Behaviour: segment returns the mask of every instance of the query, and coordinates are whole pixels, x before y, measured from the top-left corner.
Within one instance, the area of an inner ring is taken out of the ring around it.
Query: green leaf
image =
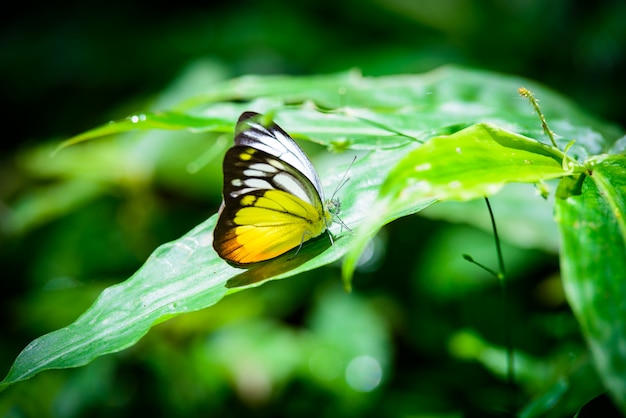
[[[149,112],[131,115],[122,120],[114,121],[75,136],[61,143],[55,152],[57,152],[66,147],[78,144],[82,142],[106,136],[118,134],[134,130],[151,130],[155,129],[170,130],[188,130],[192,132],[201,132],[205,131],[220,132],[232,132],[232,120],[218,117],[209,118],[205,117],[198,117],[172,112],[147,113]]]
[[[216,85],[208,91],[182,104],[176,109],[202,115],[218,101],[240,100],[252,100],[259,97],[276,99],[284,103],[301,104],[307,108],[311,102],[321,109],[338,111],[355,110],[366,118],[406,133],[413,137],[419,137],[418,133],[449,126],[467,126],[479,122],[491,122],[511,131],[538,139],[544,138],[543,130],[536,115],[532,112],[529,104],[517,95],[518,88],[524,86],[531,90],[540,100],[543,111],[553,131],[558,133],[557,142],[563,150],[571,138],[577,141],[569,154],[584,159],[588,156],[608,151],[623,134],[622,129],[589,116],[569,100],[550,90],[527,79],[484,71],[446,66],[421,75],[395,75],[383,77],[364,77],[357,71],[336,74],[302,77],[278,76],[246,76]],[[256,111],[267,112],[269,108],[262,108]]]
[[[588,164],[591,174],[585,178],[580,195],[556,200],[556,218],[560,229],[562,248],[560,256],[563,282],[568,300],[579,322],[592,352],[596,367],[605,385],[618,405],[626,412],[626,315],[626,155],[605,156],[594,160]]]
[[[105,290],[91,307],[71,325],[38,338],[26,347],[18,357],[2,385],[26,379],[43,370],[50,369],[81,366],[104,354],[115,352],[132,345],[154,325],[175,315],[200,309],[213,305],[228,293],[249,286],[253,286],[270,277],[276,279],[290,276],[331,262],[340,257],[345,250],[342,237],[338,235],[337,244],[318,259],[309,260],[315,255],[329,246],[328,238],[319,239],[303,248],[296,258],[287,256],[248,270],[244,270],[231,267],[218,257],[212,248],[212,231],[217,219],[213,216],[180,239],[162,246],[155,250],[143,267],[128,280]]]
[[[478,124],[448,136],[434,138],[423,146],[413,151],[397,165],[381,188],[381,197],[388,199],[409,201],[426,197],[441,200],[468,200],[493,194],[500,190],[504,184],[511,182],[525,182],[534,183],[539,181],[562,177],[571,173],[562,168],[563,154],[557,149],[489,124]]]
[[[438,200],[470,200],[495,194],[508,182],[535,182],[568,176],[572,171],[562,169],[564,155],[557,149],[522,136],[504,130],[489,124],[478,124],[451,135],[434,138],[422,146],[413,150],[394,167],[381,187],[379,198],[371,216],[366,220],[343,266],[343,277],[345,289],[350,289],[351,278],[361,253],[372,235],[390,220],[405,215],[416,208],[423,209]]]
[[[609,150],[623,134],[621,129],[590,117],[564,98],[553,92],[526,79],[481,71],[449,67],[444,67],[422,75],[398,75],[383,77],[364,77],[356,71],[328,75],[300,77],[284,76],[247,76],[216,84],[196,97],[189,98],[170,110],[139,113],[94,129],[67,140],[61,147],[102,136],[143,129],[186,129],[196,131],[232,132],[232,123],[244,110],[254,110],[261,113],[273,112],[283,128],[295,137],[307,138],[326,145],[347,141],[352,149],[369,149],[398,146],[416,140],[423,141],[438,135],[449,134],[478,122],[491,122],[505,129],[539,139],[543,138],[543,130],[528,104],[517,96],[517,89],[523,85],[531,89],[541,101],[542,106],[553,130],[559,134],[557,141],[563,150],[570,139],[577,139],[569,154],[580,159]]]

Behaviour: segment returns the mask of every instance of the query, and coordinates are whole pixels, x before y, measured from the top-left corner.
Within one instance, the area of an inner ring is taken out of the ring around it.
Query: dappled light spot
[[[356,391],[361,392],[370,392],[378,387],[382,379],[382,368],[378,360],[371,356],[367,355],[362,355],[351,360],[347,367],[345,372],[346,380],[349,386]]]

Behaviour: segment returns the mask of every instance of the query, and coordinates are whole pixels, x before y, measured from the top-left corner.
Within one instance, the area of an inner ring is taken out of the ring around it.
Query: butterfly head
[[[339,215],[341,208],[341,203],[339,199],[334,197],[325,201],[325,206],[332,218],[334,218]]]

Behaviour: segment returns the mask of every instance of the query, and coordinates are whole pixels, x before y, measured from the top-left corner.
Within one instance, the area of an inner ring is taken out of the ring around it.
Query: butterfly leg
[[[290,256],[290,260],[297,256],[303,245],[305,241],[305,239],[304,239],[307,234],[310,235],[312,234],[308,231],[304,231],[301,238],[301,241],[295,253],[291,258]]]

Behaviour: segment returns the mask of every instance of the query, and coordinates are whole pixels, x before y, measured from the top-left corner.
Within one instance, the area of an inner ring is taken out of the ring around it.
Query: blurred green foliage
[[[626,123],[620,108],[623,69],[626,64],[626,29],[622,23],[626,5],[618,0],[591,3],[578,0],[543,1],[409,0],[377,1],[302,1],[296,5],[280,0],[263,1],[239,0],[229,3],[162,5],[139,1],[127,2],[114,0],[109,2],[40,4],[34,9],[19,3],[3,14],[0,42],[3,58],[0,75],[5,82],[1,94],[7,108],[6,118],[15,126],[28,126],[27,130],[15,129],[19,137],[31,140],[52,135],[68,136],[88,129],[106,120],[121,117],[143,106],[146,96],[160,91],[195,58],[212,58],[222,64],[221,76],[234,76],[252,73],[276,73],[307,74],[342,71],[356,66],[369,75],[426,71],[444,64],[453,63],[523,75],[550,85],[605,118]],[[39,116],[40,122],[33,127],[29,122],[31,113],[51,106],[55,108]]]
[[[128,278],[158,245],[177,238],[218,210],[221,160],[206,147],[209,140],[219,141],[218,134],[154,131],[144,143],[103,140],[48,157],[61,139],[140,109],[159,110],[191,94],[174,81],[175,77],[198,89],[229,77],[251,73],[317,74],[359,67],[366,74],[414,73],[453,63],[520,74],[546,83],[602,117],[625,124],[620,88],[626,61],[626,4],[617,0],[592,4],[572,1],[486,2],[473,1],[301,2],[297,4],[277,0],[264,2],[241,1],[209,6],[119,2],[39,5],[32,11],[15,7],[6,13],[0,34],[2,94],[5,110],[0,173],[0,261],[3,272],[0,361],[5,371],[28,341],[72,322],[104,288]],[[603,389],[589,361],[578,326],[564,300],[553,242],[541,248],[504,248],[511,277],[510,323],[503,323],[498,284],[459,256],[464,252],[488,261],[489,234],[442,220],[445,207],[427,213],[438,221],[415,217],[396,220],[376,239],[375,259],[358,274],[356,290],[351,296],[341,292],[338,267],[328,267],[227,297],[213,308],[179,317],[159,325],[130,350],[100,358],[84,368],[43,373],[0,394],[0,417],[134,416],[141,413],[157,416],[456,416],[478,410],[482,416],[506,409],[509,401],[544,411],[553,399],[561,400],[551,417],[569,416]],[[505,326],[512,330],[514,347],[518,348],[519,386],[505,387]],[[77,163],[72,177],[56,184],[63,158]],[[348,361],[358,361],[367,374],[349,373]],[[204,79],[189,84],[188,80],[200,65]],[[419,238],[406,232],[420,230]]]

